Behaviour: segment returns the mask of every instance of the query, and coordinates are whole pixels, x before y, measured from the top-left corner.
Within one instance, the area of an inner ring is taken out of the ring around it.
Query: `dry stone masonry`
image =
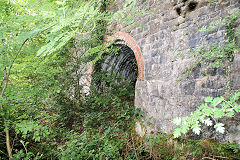
[[[192,112],[203,102],[203,98],[207,96],[215,96],[227,95],[228,85],[230,83],[232,91],[239,91],[240,87],[240,54],[234,56],[234,61],[232,66],[227,68],[232,71],[230,76],[226,76],[224,69],[215,68],[205,73],[206,67],[199,65],[194,68],[191,74],[188,78],[180,78],[188,69],[194,60],[193,58],[184,58],[177,55],[174,51],[182,51],[197,47],[216,43],[220,44],[224,43],[226,31],[225,27],[219,27],[212,31],[198,32],[200,27],[207,26],[213,21],[220,20],[233,13],[240,8],[240,0],[221,0],[211,3],[207,0],[155,0],[145,1],[143,0],[139,2],[138,10],[147,6],[147,10],[145,14],[136,17],[136,23],[128,25],[121,23],[112,24],[108,29],[115,33],[115,38],[124,40],[129,47],[133,50],[138,62],[138,68],[141,73],[136,83],[135,100],[135,106],[142,109],[147,118],[152,124],[151,126],[145,126],[147,132],[158,132],[171,133],[175,127],[172,120],[176,117],[188,116]],[[209,131],[201,134],[202,137],[214,137],[220,140],[240,143],[240,116],[237,116],[230,121],[226,121],[226,126],[227,132],[223,135],[216,133],[210,129]],[[122,0],[117,0],[115,4],[110,9],[115,10],[122,7]],[[240,26],[238,20],[236,25]],[[143,128],[138,130],[146,131]]]

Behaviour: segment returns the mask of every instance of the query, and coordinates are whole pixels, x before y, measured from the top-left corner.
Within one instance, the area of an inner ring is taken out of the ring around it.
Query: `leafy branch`
[[[173,133],[175,138],[179,137],[182,135],[180,134],[185,134],[190,130],[192,130],[195,134],[199,135],[201,131],[201,125],[205,124],[205,125],[209,126],[213,126],[213,124],[217,132],[222,133],[226,132],[225,131],[224,124],[217,121],[221,118],[226,117],[233,117],[234,115],[235,114],[240,112],[240,104],[237,103],[240,97],[240,92],[238,92],[231,96],[230,98],[226,99],[223,97],[218,97],[214,98],[210,97],[207,97],[203,100],[206,102],[199,106],[200,107],[189,116],[181,118],[180,117],[174,118],[173,122],[177,125],[178,125],[182,126],[180,128],[176,128]]]

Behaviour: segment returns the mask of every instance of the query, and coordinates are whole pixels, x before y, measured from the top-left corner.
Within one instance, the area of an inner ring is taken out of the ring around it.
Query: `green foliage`
[[[101,3],[97,2],[99,1],[81,2],[80,6],[75,10],[66,7],[64,2],[60,3],[61,2],[57,1],[59,5],[63,8],[59,8],[64,11],[62,17],[58,19],[48,26],[52,28],[49,30],[50,34],[48,34],[46,38],[48,43],[41,48],[38,52],[37,55],[44,55],[42,56],[49,55],[57,51],[63,47],[66,43],[77,36],[81,37],[79,38],[84,38],[83,34],[89,33],[89,34],[94,30],[97,25],[97,23],[100,19],[104,21],[104,17],[102,12],[100,12]]]
[[[238,144],[222,143],[216,142],[216,141],[212,139],[200,140],[182,139],[179,139],[175,141],[175,147],[176,145],[178,149],[176,154],[178,154],[174,156],[178,159],[182,158],[183,159],[195,159],[214,158],[235,159],[239,159],[239,152],[239,146]]]
[[[134,89],[133,84],[127,81],[123,81],[122,83],[116,83],[115,81],[120,78],[115,75],[110,75],[106,73],[95,73],[92,80],[91,91],[85,98],[77,108],[75,106],[75,117],[77,114],[78,127],[74,127],[76,131],[78,130],[82,134],[76,134],[73,132],[72,136],[75,138],[67,138],[67,141],[65,145],[58,147],[61,151],[59,156],[63,159],[67,159],[71,158],[76,159],[88,159],[86,158],[95,159],[118,159],[122,156],[122,152],[127,140],[126,138],[129,131],[131,131],[134,126],[135,111],[133,103],[134,97]],[[99,91],[99,80],[101,80],[101,86],[105,86]],[[74,126],[73,122],[71,125]]]
[[[55,124],[54,120],[57,117],[56,113],[50,113],[51,107],[49,100],[53,95],[57,93],[60,88],[60,84],[53,77],[60,73],[60,67],[57,67],[57,61],[61,61],[56,59],[51,62],[41,62],[41,65],[39,65],[41,60],[37,57],[30,55],[32,56],[24,56],[19,58],[16,62],[12,71],[10,79],[10,85],[5,92],[5,96],[1,101],[4,107],[4,109],[0,111],[1,115],[0,117],[1,121],[1,134],[4,130],[2,123],[6,119],[5,121],[10,129],[11,134],[12,132],[12,137],[15,142],[13,146],[13,151],[17,154],[13,156],[19,157],[17,155],[23,158],[18,159],[25,159],[21,156],[29,157],[30,159],[36,156],[45,150],[49,149],[49,146],[43,141],[48,141],[54,137],[55,135],[53,127]],[[28,145],[30,152],[26,153],[20,148],[23,148],[21,141],[25,141],[29,145],[24,144],[27,149]],[[4,146],[0,144],[0,150],[4,150]],[[3,136],[0,140],[3,145],[4,138]]]
[[[23,138],[25,138],[26,139],[29,135],[31,133],[33,134],[32,138],[35,142],[39,142],[41,141],[41,137],[46,137],[50,135],[50,132],[49,132],[47,127],[45,126],[40,125],[33,121],[25,120],[24,121],[17,123],[15,128],[16,134],[17,134],[21,133]]]
[[[210,3],[218,2],[218,0],[209,0]]]
[[[240,96],[240,92],[238,92],[231,96],[230,98],[226,99],[223,97],[215,97],[217,98],[207,97],[205,99],[205,103],[200,106],[197,110],[192,113],[190,117],[176,118],[172,121],[177,125],[180,125],[181,127],[174,130],[174,137],[176,138],[181,136],[181,134],[185,134],[191,129],[194,133],[199,135],[201,130],[201,125],[204,124],[208,126],[214,126],[217,132],[222,133],[222,135],[225,131],[224,125],[217,120],[223,117],[233,117],[234,115],[235,114],[240,112],[240,105],[236,102],[238,101]]]
[[[83,157],[90,155],[91,148],[96,149],[98,143],[102,143],[102,150],[92,152],[102,154],[96,156],[100,157],[106,152],[108,157],[117,157],[122,150],[124,132],[133,126],[132,120],[135,116],[133,104],[133,90],[129,88],[128,82],[122,86],[121,95],[112,96],[111,94],[119,93],[118,85],[111,86],[115,83],[110,81],[112,77],[105,82],[112,84],[104,89],[109,90],[109,94],[101,94],[96,88],[87,97],[82,90],[83,86],[78,82],[85,73],[84,68],[82,68],[83,63],[96,59],[95,61],[101,59],[102,43],[104,34],[107,34],[105,25],[117,19],[113,19],[114,15],[120,12],[123,16],[128,11],[127,8],[131,8],[137,3],[134,1],[127,1],[123,12],[121,11],[113,13],[105,11],[105,6],[109,4],[109,1],[99,1],[95,0],[87,1],[74,1],[66,0],[62,1],[44,0],[4,1],[0,1],[0,40],[2,44],[0,47],[0,88],[2,92],[4,82],[4,70],[9,69],[17,52],[24,41],[28,40],[23,47],[13,65],[9,79],[9,83],[0,102],[3,108],[0,112],[0,132],[2,135],[7,128],[10,133],[10,138],[12,149],[14,159],[48,159],[69,157],[67,146],[71,144],[74,140],[63,137],[62,132],[67,135],[71,132],[82,139],[86,146]],[[6,156],[5,137],[1,135],[0,140],[0,156]],[[85,138],[93,140],[89,148]],[[89,57],[82,56],[88,52],[95,52]],[[57,150],[56,145],[63,146],[64,151]],[[78,55],[73,51],[75,48],[79,49]],[[84,130],[87,134],[87,137],[81,134]],[[71,146],[78,152],[75,144]],[[98,51],[93,51],[96,46]],[[97,121],[103,121],[102,125]],[[101,134],[96,132],[101,130]],[[108,137],[108,141],[103,140]],[[118,134],[123,136],[116,137]],[[113,149],[117,152],[112,153]],[[80,118],[75,115],[81,115]],[[107,128],[110,126],[114,128]]]
[[[84,85],[79,83],[86,73],[85,63],[91,61],[95,64],[99,63],[104,53],[111,49],[102,45],[104,34],[109,34],[106,30],[106,25],[120,19],[127,24],[133,23],[136,16],[144,13],[145,9],[138,11],[136,8],[137,0],[128,0],[121,11],[113,13],[104,11],[112,1],[105,0],[101,1],[93,0],[89,1],[67,0],[60,1],[48,0],[35,0],[11,1],[2,0],[0,4],[0,40],[2,44],[0,48],[0,89],[2,90],[4,82],[4,69],[9,69],[12,61],[23,41],[28,40],[23,47],[13,65],[9,79],[9,84],[0,103],[4,106],[0,113],[0,134],[4,135],[4,131],[9,130],[13,156],[13,160],[32,159],[105,159],[168,159],[175,158],[180,159],[184,153],[174,147],[171,136],[159,135],[155,137],[152,133],[146,141],[150,147],[143,146],[143,138],[138,137],[134,132],[135,120],[141,118],[141,112],[134,109],[134,84],[112,73],[93,73],[90,91],[87,93],[83,91]],[[0,159],[8,159],[5,143],[5,137],[0,136]],[[238,152],[238,146],[228,145],[224,147]],[[211,124],[209,119],[206,124]],[[117,50],[111,53],[117,54]],[[218,148],[220,152],[224,150]]]
[[[10,6],[7,0],[2,0],[0,3],[0,18],[2,19],[7,16],[8,16],[10,10]]]
[[[35,155],[35,154],[31,152],[26,152],[28,151],[24,152],[24,150],[20,150],[18,153],[14,154],[12,160],[21,160],[19,159],[23,160],[27,160],[31,159],[38,160],[42,159],[42,155],[38,154]],[[22,142],[23,144],[25,143],[23,142]]]

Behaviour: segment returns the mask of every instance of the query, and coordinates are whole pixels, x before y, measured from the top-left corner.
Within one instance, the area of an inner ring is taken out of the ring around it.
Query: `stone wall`
[[[109,26],[109,30],[116,32],[125,32],[132,36],[135,40],[141,51],[144,67],[144,79],[139,79],[136,84],[135,106],[141,108],[146,116],[152,124],[150,127],[146,127],[148,132],[152,131],[159,132],[170,133],[176,127],[172,122],[173,118],[189,115],[193,111],[203,102],[203,98],[207,96],[212,96],[214,97],[226,94],[226,84],[231,80],[234,91],[239,91],[240,87],[240,59],[239,55],[235,55],[234,63],[232,67],[232,75],[227,77],[222,69],[212,69],[207,74],[203,74],[205,70],[204,66],[200,66],[195,67],[191,75],[187,78],[179,79],[185,73],[194,60],[193,58],[182,58],[176,55],[173,51],[178,50],[178,51],[185,50],[199,46],[203,46],[214,43],[220,44],[224,42],[226,30],[223,26],[212,31],[198,32],[198,29],[204,26],[208,26],[213,20],[220,20],[229,15],[233,14],[236,10],[240,8],[240,0],[219,0],[219,2],[209,3],[208,0],[154,0],[146,1],[142,0],[139,4],[139,9],[147,6],[147,10],[145,14],[138,16],[135,24],[127,25],[119,22]],[[240,117],[236,117],[234,121],[230,124],[233,128],[228,130],[225,135],[219,135],[214,133],[205,137],[217,136],[219,140],[240,141],[240,136],[238,139],[230,138],[235,134],[240,132],[240,127],[237,122]],[[122,1],[116,0],[116,5],[110,9],[116,10],[122,6]]]

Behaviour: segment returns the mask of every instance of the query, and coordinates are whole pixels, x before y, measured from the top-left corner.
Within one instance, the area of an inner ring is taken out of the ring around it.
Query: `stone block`
[[[182,91],[184,95],[192,95],[194,93],[195,89],[196,82],[195,81],[192,81],[182,84]]]
[[[235,54],[234,56],[234,60],[232,66],[231,78],[232,84],[232,88],[235,90],[240,91],[240,56],[239,54]]]

